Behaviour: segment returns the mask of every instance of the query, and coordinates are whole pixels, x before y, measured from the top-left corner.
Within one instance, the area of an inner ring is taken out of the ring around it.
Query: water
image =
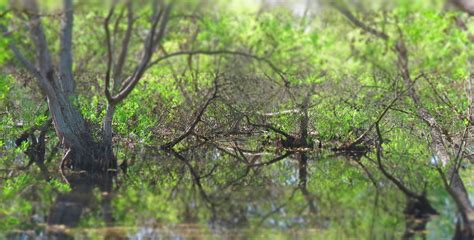
[[[210,161],[204,161],[197,156],[190,157],[188,164],[168,156],[158,158],[137,162],[129,168],[127,176],[120,174],[117,178],[90,177],[80,173],[69,173],[70,186],[62,182],[60,176],[51,176],[55,180],[46,181],[33,171],[25,173],[19,172],[2,184],[0,223],[0,238],[15,239],[218,239],[400,239],[414,224],[420,224],[420,218],[409,222],[404,212],[406,205],[406,197],[381,176],[373,176],[379,181],[377,189],[351,158],[327,158],[309,157],[308,182],[304,191],[299,184],[298,163],[296,159],[289,158],[268,166],[248,169],[244,164],[224,157]],[[446,193],[438,186],[428,186],[428,198],[439,214],[426,219],[426,227],[413,232],[414,237],[433,239],[450,239],[453,235],[456,209]]]

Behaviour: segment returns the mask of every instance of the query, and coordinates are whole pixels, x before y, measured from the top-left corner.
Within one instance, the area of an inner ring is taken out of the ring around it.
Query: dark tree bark
[[[110,22],[114,16],[118,3],[113,3],[104,21],[105,37],[107,49],[107,68],[105,73],[104,94],[108,104],[105,116],[102,122],[102,139],[93,139],[94,135],[88,127],[84,118],[71,101],[75,94],[76,83],[74,79],[73,66],[73,33],[74,13],[72,0],[63,0],[63,12],[59,36],[60,44],[59,56],[60,62],[57,67],[52,65],[51,56],[43,29],[40,14],[36,0],[25,0],[23,7],[28,16],[30,37],[36,51],[35,64],[25,57],[12,41],[9,46],[19,62],[35,77],[42,92],[46,97],[57,135],[68,153],[61,165],[80,170],[105,172],[109,169],[116,170],[116,160],[112,148],[113,129],[112,124],[115,112],[118,106],[133,90],[149,68],[167,59],[180,56],[205,55],[236,55],[264,62],[285,81],[281,71],[267,59],[247,53],[227,50],[210,51],[206,50],[182,51],[169,53],[153,58],[165,35],[171,11],[171,5],[159,0],[152,0],[152,12],[146,37],[143,46],[141,56],[131,74],[127,75],[123,69],[127,64],[128,53],[134,27],[133,0],[126,0],[124,5],[127,12],[126,27],[121,40],[110,32]],[[8,36],[8,29],[0,24],[0,30]],[[120,40],[122,44],[111,44]],[[114,49],[115,45],[119,45],[120,49]],[[116,58],[114,52],[118,53]],[[117,29],[117,24],[113,26]],[[118,32],[115,28],[113,32]]]
[[[60,141],[67,150],[67,158],[63,158],[62,166],[66,165],[75,170],[85,170],[89,172],[106,172],[111,169],[115,171],[117,166],[115,157],[112,148],[112,125],[113,117],[117,105],[129,95],[148,68],[153,55],[164,36],[172,5],[166,5],[158,1],[153,1],[153,14],[148,35],[144,44],[142,57],[131,76],[124,78],[122,69],[126,61],[133,23],[132,0],[126,3],[128,13],[127,28],[122,43],[122,49],[116,64],[112,56],[112,46],[109,31],[109,21],[114,13],[115,5],[113,5],[105,21],[106,34],[108,50],[108,61],[105,84],[105,95],[109,104],[103,121],[102,134],[102,139],[94,139],[93,134],[80,112],[73,104],[71,99],[75,94],[75,85],[73,70],[73,5],[72,0],[63,0],[63,11],[59,36],[60,45],[58,66],[53,66],[51,55],[43,28],[38,3],[34,0],[26,0],[23,7],[28,16],[30,37],[35,49],[35,65],[21,53],[14,43],[10,43],[9,47],[19,61],[35,78],[42,92],[46,97],[55,130]],[[111,93],[108,88],[112,79],[114,84]],[[5,26],[0,26],[0,30],[4,33],[8,32]]]
[[[313,197],[307,188],[308,166],[308,159],[306,151],[299,151],[299,181],[298,185],[308,204],[310,210],[312,214],[318,213],[314,202]],[[301,105],[300,117],[299,136],[301,143],[302,148],[309,148],[312,146],[308,143],[308,139],[309,117],[308,112],[310,104],[310,100],[314,90],[315,85],[313,85],[306,95]]]

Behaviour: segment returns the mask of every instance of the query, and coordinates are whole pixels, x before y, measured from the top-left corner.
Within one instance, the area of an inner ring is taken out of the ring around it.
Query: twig
[[[249,163],[248,167],[255,167],[266,166],[282,160],[289,156],[293,154],[293,152],[289,151],[288,152],[269,161],[260,163],[250,164]]]
[[[60,163],[60,172],[64,181],[68,184],[69,184],[69,182],[66,177],[64,173],[64,167],[66,159],[68,158],[71,153],[71,149],[68,149],[64,156],[63,157]]]

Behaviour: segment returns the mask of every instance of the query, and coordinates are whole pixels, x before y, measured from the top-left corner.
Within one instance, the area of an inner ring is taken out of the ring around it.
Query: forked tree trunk
[[[91,133],[83,117],[68,98],[60,93],[55,95],[49,94],[47,95],[49,109],[52,116],[55,130],[59,139],[66,148],[71,150],[71,155],[70,159],[67,159],[70,166],[75,169],[86,170],[91,170],[95,168],[97,164],[94,156],[98,145],[95,143]]]
[[[111,168],[116,169],[116,161],[111,148],[111,134],[107,134],[110,138],[94,139],[91,130],[77,107],[73,104],[72,99],[74,95],[75,83],[72,68],[72,38],[73,16],[73,7],[72,0],[63,0],[63,4],[64,10],[61,23],[60,40],[59,65],[56,71],[52,63],[51,56],[41,22],[41,16],[36,0],[25,0],[24,7],[29,19],[29,28],[31,39],[36,51],[35,56],[36,65],[29,61],[16,47],[12,41],[9,46],[16,57],[31,74],[35,77],[42,92],[47,98],[48,106],[52,117],[55,130],[59,140],[69,153],[66,158],[63,159],[70,168],[76,170],[85,170],[88,172],[104,172]],[[4,32],[8,32],[5,26],[0,25],[0,29]],[[111,121],[108,125],[107,132],[111,132]],[[113,111],[110,114],[109,119],[112,119]],[[65,166],[62,162],[61,167]]]
[[[47,97],[48,105],[53,121],[56,133],[60,141],[70,154],[66,160],[69,167],[75,170],[85,170],[89,172],[105,171],[110,167],[115,167],[113,154],[103,152],[103,144],[93,138],[93,135],[84,118],[71,100],[74,96],[75,84],[72,68],[72,39],[73,17],[73,7],[72,0],[63,0],[63,4],[64,10],[61,23],[59,60],[59,64],[57,72],[53,66],[51,55],[42,25],[37,2],[33,0],[29,0],[24,7],[29,13],[29,22],[31,39],[35,46],[36,50],[36,66],[29,62],[15,47],[11,45],[13,51],[17,57],[36,78],[42,92]]]
[[[51,96],[48,95],[48,104],[53,120],[56,133],[66,149],[71,150],[71,154],[67,160],[67,164],[71,169],[78,170],[85,170],[89,172],[104,172],[110,169],[116,169],[116,161],[111,148],[111,139],[107,143],[106,139],[99,140],[95,140],[91,131],[83,117],[79,111],[68,98],[67,98],[61,93]]]
[[[59,63],[57,67],[53,67],[51,57],[41,19],[42,15],[35,0],[24,0],[23,7],[29,19],[28,23],[31,40],[35,48],[35,64],[31,63],[16,47],[12,41],[9,46],[16,57],[23,65],[36,79],[41,90],[48,100],[48,105],[53,121],[57,136],[66,149],[66,154],[61,165],[61,169],[65,164],[75,170],[85,170],[89,172],[106,172],[117,169],[117,162],[112,149],[112,122],[116,106],[129,95],[150,66],[150,60],[164,36],[169,17],[171,6],[157,0],[152,3],[153,13],[151,20],[149,32],[144,43],[143,55],[132,74],[126,78],[122,74],[123,67],[126,61],[130,39],[132,35],[132,28],[134,20],[132,1],[127,1],[126,5],[127,13],[127,27],[118,59],[114,61],[111,35],[109,29],[109,22],[114,12],[115,4],[113,4],[104,23],[108,53],[107,70],[105,76],[105,96],[108,102],[108,107],[103,122],[101,139],[94,139],[94,135],[84,118],[72,102],[75,92],[75,83],[73,73],[72,39],[73,27],[73,0],[63,0],[63,13],[61,21]],[[8,33],[7,28],[0,24],[0,30],[6,34]],[[112,92],[108,90],[113,80]]]

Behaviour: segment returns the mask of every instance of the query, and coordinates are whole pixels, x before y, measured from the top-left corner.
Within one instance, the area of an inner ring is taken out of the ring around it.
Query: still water
[[[58,175],[51,175],[49,181],[32,169],[27,172],[16,172],[2,183],[0,222],[0,239],[400,239],[404,238],[419,239],[451,239],[454,233],[456,218],[455,206],[440,185],[427,186],[427,197],[439,214],[425,219],[412,219],[405,213],[406,199],[404,195],[368,165],[367,171],[373,170],[373,182],[354,160],[342,157],[324,158],[310,155],[307,170],[307,182],[302,186],[298,162],[291,157],[267,166],[250,168],[234,159],[212,157],[206,162],[200,157],[192,156],[182,161],[171,156],[162,156],[134,162],[127,170],[126,175],[121,172],[116,178],[86,176],[82,173],[68,173],[68,184]],[[423,189],[414,182],[406,184],[414,189]],[[472,189],[472,181],[465,182]]]

